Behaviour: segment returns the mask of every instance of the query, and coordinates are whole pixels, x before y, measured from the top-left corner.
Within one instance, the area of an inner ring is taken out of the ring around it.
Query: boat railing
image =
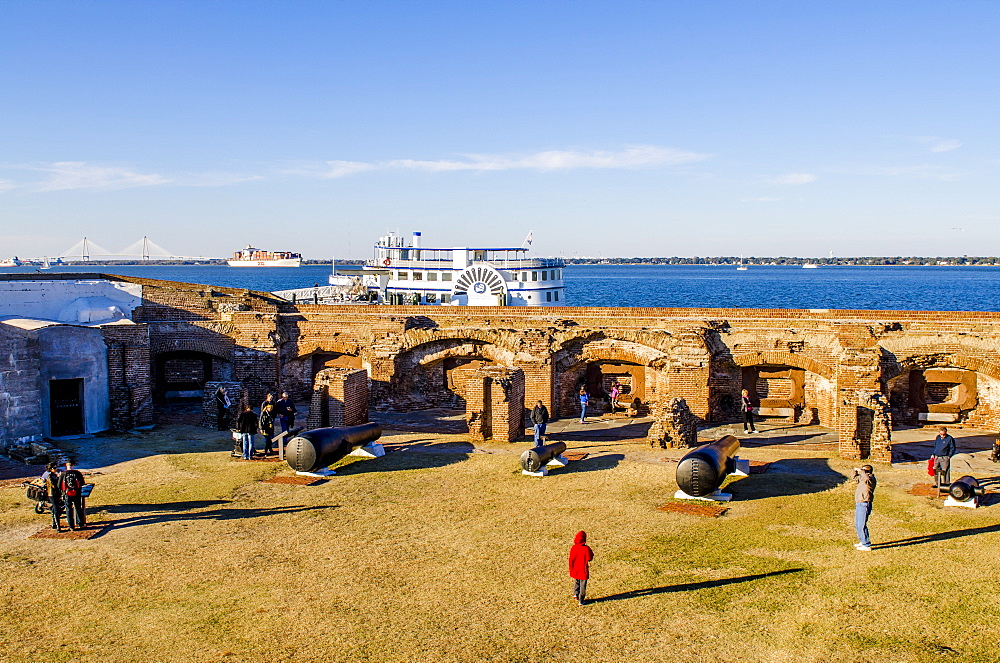
[[[481,261],[470,261],[469,265],[489,265],[496,268],[513,270],[547,268],[561,268],[565,266],[565,260],[558,258],[533,258],[531,259],[514,259],[506,260],[502,259]],[[430,270],[453,269],[453,260],[424,260],[392,259],[387,266],[383,260],[370,259],[366,261],[365,266],[383,269],[399,269]]]

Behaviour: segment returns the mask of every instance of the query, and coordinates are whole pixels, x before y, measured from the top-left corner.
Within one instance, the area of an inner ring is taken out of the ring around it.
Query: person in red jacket
[[[574,596],[582,607],[585,602],[586,587],[589,577],[589,563],[594,557],[593,552],[590,547],[586,545],[586,532],[581,531],[577,533],[569,555],[569,576],[574,579]]]

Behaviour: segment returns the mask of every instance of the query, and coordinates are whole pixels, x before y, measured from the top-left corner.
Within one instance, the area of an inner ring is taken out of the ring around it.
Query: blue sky
[[[676,255],[994,255],[1000,253],[999,2],[422,2],[4,1],[0,3],[0,257],[58,254],[84,236],[115,252],[145,234],[175,254],[223,256],[245,244],[313,256],[367,257],[372,240],[387,230],[423,230],[426,246],[517,245],[532,230],[539,255],[667,256]]]

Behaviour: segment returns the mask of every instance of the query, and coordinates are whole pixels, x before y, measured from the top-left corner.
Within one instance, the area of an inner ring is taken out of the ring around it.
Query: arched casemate
[[[713,419],[731,419],[739,416],[742,388],[747,390],[759,417],[782,419],[790,423],[835,426],[835,372],[833,368],[813,358],[785,351],[769,351],[734,355],[731,360],[733,379],[728,381],[729,388],[716,388],[713,392]]]
[[[584,386],[590,395],[588,411],[597,414],[609,411],[611,407],[610,396],[613,384],[618,383],[621,394],[618,400],[620,407],[641,415],[650,413],[649,403],[666,391],[669,355],[662,349],[627,339],[610,337],[604,334],[596,334],[566,340],[555,352],[553,358],[554,415],[560,417],[578,416],[579,412],[578,392]]]
[[[906,348],[898,347],[886,348],[882,376],[894,422],[908,424],[959,423],[1000,431],[1000,363],[986,356],[988,349],[971,347],[951,352],[942,352],[940,348],[913,346]]]

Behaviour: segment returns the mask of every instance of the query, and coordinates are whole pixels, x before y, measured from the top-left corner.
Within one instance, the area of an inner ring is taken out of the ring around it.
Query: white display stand
[[[560,455],[551,459],[546,465],[548,467],[565,467],[569,464],[569,460]]]
[[[367,458],[375,458],[385,456],[385,451],[383,445],[380,443],[375,442],[355,449],[347,455],[351,456],[355,456]]]
[[[943,503],[943,506],[953,506],[971,508],[978,508],[978,496],[971,499],[971,500],[964,502],[955,500],[950,494]]]
[[[719,489],[708,495],[699,497],[689,495],[680,489],[676,491],[673,497],[677,499],[708,501],[727,502],[731,501],[733,494],[723,493]]]
[[[526,470],[522,470],[522,474],[528,476],[543,477],[549,475],[548,466],[542,467],[539,471],[535,472],[531,472]]]
[[[738,457],[734,457],[734,471],[728,475],[731,476],[750,476],[750,461],[741,459]]]
[[[336,472],[327,468],[321,468],[315,472],[296,471],[296,475],[312,477],[317,478],[324,478],[336,475]]]

